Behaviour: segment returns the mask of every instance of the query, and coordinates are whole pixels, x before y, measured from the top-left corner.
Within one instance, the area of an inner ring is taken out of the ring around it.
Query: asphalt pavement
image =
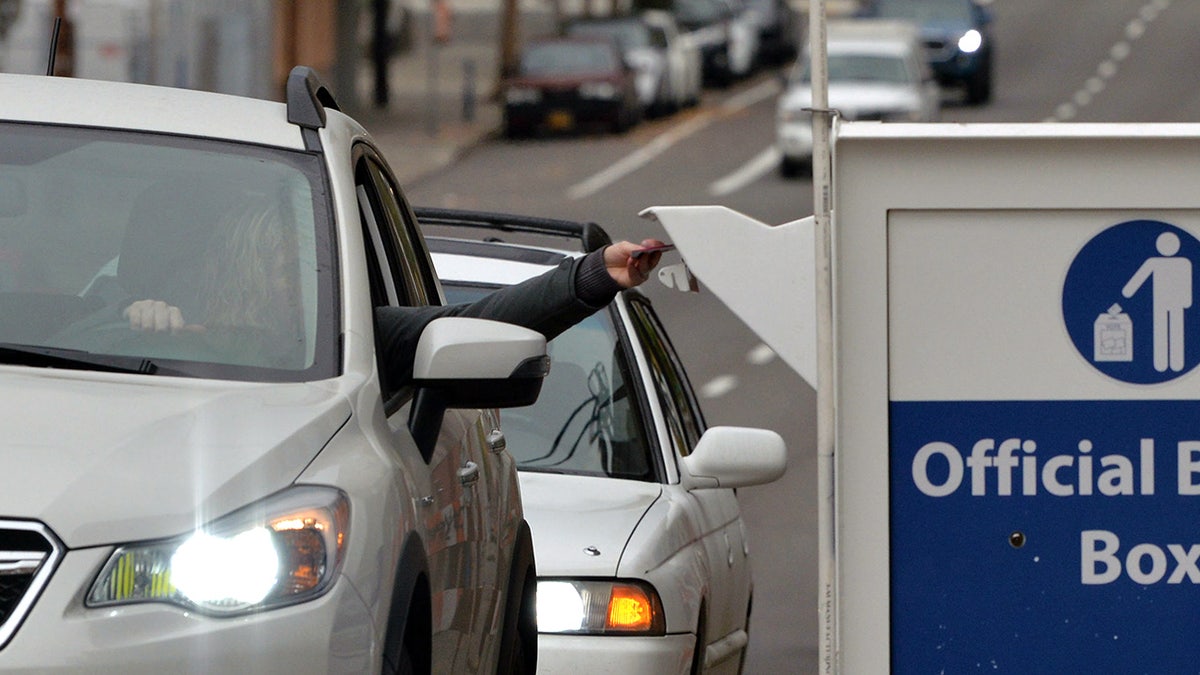
[[[404,187],[450,164],[472,147],[500,132],[503,112],[497,89],[500,47],[498,15],[492,11],[460,11],[455,15],[451,40],[438,44],[429,37],[431,30],[427,14],[414,15],[412,22],[411,43],[391,60],[388,67],[388,102],[382,107],[374,105],[373,66],[366,58],[361,62],[354,106],[350,111],[370,132]],[[547,13],[523,11],[521,15],[521,37],[528,38],[544,34],[552,29],[552,19]]]

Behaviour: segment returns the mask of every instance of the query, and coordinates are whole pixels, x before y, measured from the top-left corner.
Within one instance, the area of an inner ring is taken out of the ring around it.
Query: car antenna
[[[53,23],[52,37],[50,45],[46,75],[53,76],[54,72],[55,61],[62,17],[56,16]]]

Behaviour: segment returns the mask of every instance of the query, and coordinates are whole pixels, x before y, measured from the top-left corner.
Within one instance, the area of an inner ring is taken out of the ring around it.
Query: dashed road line
[[[1153,21],[1170,6],[1172,0],[1152,0],[1140,8],[1136,16],[1127,23],[1122,38],[1109,49],[1109,57],[1098,65],[1094,76],[1088,78],[1082,87],[1073,94],[1068,101],[1057,106],[1053,114],[1043,121],[1048,122],[1065,122],[1075,118],[1081,108],[1088,106],[1105,89],[1107,82],[1113,78],[1118,71],[1118,64],[1126,59],[1132,51],[1132,43],[1141,38],[1145,34],[1148,24]]]
[[[671,127],[648,143],[599,172],[568,188],[565,196],[571,200],[586,198],[597,193],[648,164],[674,145],[701,130],[721,117],[732,115],[763,100],[779,93],[780,85],[775,79],[769,79],[734,95],[720,104],[718,112],[704,111],[677,125]]]

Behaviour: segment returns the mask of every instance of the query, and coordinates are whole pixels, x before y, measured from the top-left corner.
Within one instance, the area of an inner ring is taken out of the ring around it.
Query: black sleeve
[[[603,268],[603,251],[596,251],[584,257],[566,260],[556,268],[519,284],[499,289],[472,303],[441,306],[409,307],[376,307],[375,312],[376,347],[386,353],[384,363],[389,364],[389,382],[395,387],[405,386],[411,381],[414,357],[418,340],[425,327],[436,318],[455,316],[495,320],[518,325],[540,332],[548,341],[609,303],[620,289]],[[597,263],[603,275],[597,273]]]

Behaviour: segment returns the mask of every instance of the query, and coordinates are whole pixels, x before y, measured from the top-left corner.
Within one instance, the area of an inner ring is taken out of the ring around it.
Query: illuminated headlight
[[[958,41],[957,45],[960,51],[964,53],[973,53],[979,49],[982,45],[983,38],[979,31],[973,29],[967,31]]]
[[[540,89],[525,87],[508,87],[505,93],[505,98],[506,102],[514,104],[527,104],[538,103],[541,99],[542,95]]]
[[[593,82],[580,84],[579,94],[582,98],[593,99],[611,99],[616,98],[618,92],[615,86],[608,82]]]
[[[92,608],[146,602],[163,602],[213,615],[228,616],[311,600],[325,593],[338,573],[346,546],[349,522],[349,503],[345,494],[333,488],[303,486],[287,490],[230,515],[192,533],[168,540],[121,546],[112,554],[88,593],[86,604]]]
[[[588,634],[661,635],[665,634],[665,619],[660,598],[652,587],[644,583],[627,581],[568,580],[539,580],[537,588],[537,630],[542,633]]]

